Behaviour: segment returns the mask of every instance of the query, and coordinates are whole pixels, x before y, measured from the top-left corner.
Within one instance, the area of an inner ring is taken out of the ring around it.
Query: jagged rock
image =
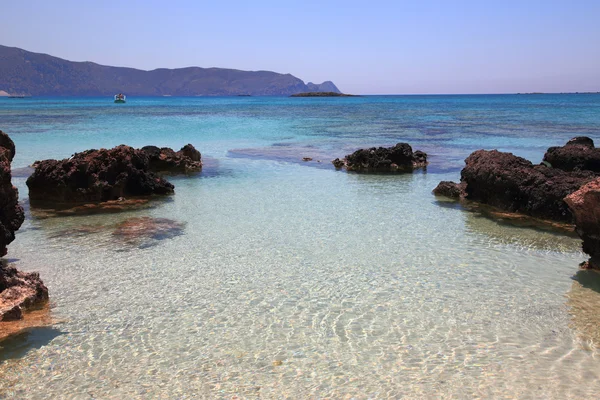
[[[151,172],[149,158],[146,152],[123,145],[110,149],[90,150],[74,154],[70,159],[58,160],[44,160],[36,163],[34,172],[27,180],[31,204],[71,204],[108,201],[131,196],[146,196],[155,194],[162,195],[173,193],[174,186],[164,179]]]
[[[21,319],[23,316],[23,311],[34,309],[43,305],[48,299],[48,290],[41,280],[38,273],[27,273],[19,271],[14,267],[1,261],[0,266],[0,321],[9,321]]]
[[[156,146],[144,146],[141,150],[147,154],[149,163],[149,169],[154,172],[179,173],[187,173],[200,171],[202,167],[201,159],[201,155],[199,151],[195,149],[193,145],[187,143],[180,151],[176,152],[170,148],[165,147],[159,148]]]
[[[402,172],[411,171],[417,168],[425,167],[428,164],[426,152],[418,151],[413,152],[412,147],[407,143],[399,143],[390,148],[379,147],[379,148],[360,149],[348,155],[342,160],[338,158],[332,161],[336,168],[345,168],[349,171],[378,172]]]
[[[459,184],[454,182],[448,181],[441,181],[438,185],[433,191],[433,194],[437,196],[445,196],[451,198],[460,198],[465,196],[465,184]]]
[[[189,144],[183,146],[178,153],[179,153],[183,156],[190,158],[192,161],[197,162],[201,162],[201,154],[193,145]]]
[[[581,186],[594,179],[594,174],[590,172],[567,172],[554,168],[550,168],[544,165],[534,165],[527,160],[509,153],[505,153],[494,150],[490,151],[480,150],[473,153],[465,160],[466,165],[461,174],[461,182],[465,185],[466,199],[475,201],[497,207],[505,211],[522,213],[535,217],[558,221],[571,222],[572,216],[567,205],[563,199],[568,195],[578,190]]]
[[[0,131],[0,257],[6,255],[7,251],[7,245],[15,239],[15,233],[24,221],[24,213],[23,209],[18,203],[18,190],[11,184],[11,162],[15,154],[15,147],[13,142],[6,133]]]
[[[37,273],[24,273],[0,260],[0,322],[19,320],[23,318],[23,311],[40,306],[48,300],[48,291]],[[18,203],[18,192],[11,182],[11,162],[15,154],[15,145],[8,135],[0,130],[0,257],[7,254],[7,245],[15,239],[15,233],[20,227],[25,219],[23,209]],[[4,337],[6,330],[0,327],[0,339]]]
[[[4,149],[8,150],[7,158],[8,158],[11,163],[13,159],[16,152],[14,143],[7,134],[0,130],[0,148],[4,148]]]
[[[566,171],[592,171],[596,173],[600,173],[600,149],[594,147],[594,143],[592,139],[588,137],[575,137],[567,142],[566,146],[558,147],[550,147],[544,155],[543,161],[550,164],[553,168],[557,168]]]
[[[582,248],[585,253],[591,256],[589,261],[582,266],[595,269],[600,269],[600,177],[588,183],[569,195],[564,199],[575,218],[577,232],[584,242]]]
[[[332,161],[332,163],[336,169],[340,169],[344,167],[345,166],[345,162],[342,160],[338,158],[336,158],[336,159]]]

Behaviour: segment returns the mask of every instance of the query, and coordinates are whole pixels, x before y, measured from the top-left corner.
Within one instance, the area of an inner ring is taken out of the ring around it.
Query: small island
[[[356,95],[346,94],[334,92],[306,92],[302,93],[293,94],[289,97],[357,97]]]

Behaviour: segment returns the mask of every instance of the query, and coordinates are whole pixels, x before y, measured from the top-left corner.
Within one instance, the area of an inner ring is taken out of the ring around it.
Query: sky
[[[333,81],[343,92],[358,94],[418,94],[600,91],[600,0],[501,0],[342,1],[282,0],[277,1],[127,0],[0,0],[0,44],[48,54],[70,60],[146,69],[194,66],[232,68],[246,70],[267,70],[291,74],[307,82]]]

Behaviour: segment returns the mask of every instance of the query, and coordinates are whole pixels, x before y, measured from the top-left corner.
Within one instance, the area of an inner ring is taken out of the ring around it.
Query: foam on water
[[[0,364],[0,396],[19,398],[195,398],[199,397],[332,398],[514,397],[525,398],[592,398],[600,389],[597,312],[600,301],[596,273],[577,274],[577,264],[585,259],[577,238],[502,224],[454,206],[445,206],[430,193],[440,180],[458,180],[458,170],[441,168],[402,176],[350,174],[287,159],[259,150],[284,142],[322,154],[398,140],[404,133],[393,121],[404,110],[419,117],[402,117],[399,123],[420,126],[418,134],[403,136],[416,147],[439,146],[439,158],[448,162],[471,151],[455,131],[440,144],[429,145],[423,131],[445,125],[448,120],[484,107],[476,100],[448,100],[449,117],[422,122],[429,111],[439,109],[444,100],[414,100],[382,98],[320,101],[319,107],[305,99],[293,104],[290,99],[147,99],[147,107],[124,108],[114,132],[105,126],[113,109],[92,101],[76,101],[57,111],[43,104],[34,105],[50,115],[81,112],[82,116],[68,123],[63,137],[54,122],[44,134],[35,121],[12,123],[1,129],[14,134],[20,167],[48,154],[66,156],[77,150],[120,143],[180,146],[189,142],[218,161],[209,175],[174,179],[176,195],[154,208],[121,214],[35,219],[29,216],[8,253],[22,270],[38,270],[50,289],[54,316],[64,322],[5,341]],[[119,224],[131,217],[166,218],[180,223],[177,232],[129,241],[113,233]],[[521,139],[522,149],[540,158],[544,148],[570,138],[549,133]],[[373,134],[359,137],[347,132],[368,126],[371,117]],[[23,175],[14,179],[23,197],[27,193]],[[229,149],[260,149],[228,157]],[[14,106],[3,106],[0,113],[15,114]],[[152,115],[148,109],[166,109],[162,115]],[[505,98],[494,100],[513,107]]]

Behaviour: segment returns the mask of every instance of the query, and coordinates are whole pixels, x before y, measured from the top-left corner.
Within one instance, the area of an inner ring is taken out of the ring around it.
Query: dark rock
[[[192,144],[188,144],[181,148],[179,152],[182,156],[190,158],[193,161],[197,162],[201,162],[201,154]]]
[[[19,305],[15,305],[14,307],[8,310],[1,315],[0,316],[1,317],[0,321],[14,321],[19,320],[23,318],[23,313],[21,308]],[[0,311],[1,314],[3,312],[1,311]]]
[[[568,146],[571,145],[577,145],[592,148],[594,148],[594,143],[592,139],[588,137],[583,136],[581,137],[576,137],[569,140],[566,145]]]
[[[593,140],[587,137],[577,137],[570,140],[565,146],[559,147],[550,147],[544,156],[543,161],[550,164],[553,168],[557,168],[566,171],[582,171],[586,170],[600,173],[600,149],[595,148]]]
[[[11,162],[15,154],[15,147],[13,142],[5,133],[0,131],[0,257],[6,255],[7,251],[7,245],[15,239],[15,233],[20,227],[24,220],[24,213],[23,209],[18,203],[18,190],[11,184]]]
[[[345,162],[342,160],[338,158],[336,158],[336,159],[332,161],[332,163],[336,169],[340,169],[344,167],[345,166]]]
[[[587,254],[591,256],[590,260],[582,266],[587,268],[600,269],[600,177],[588,183],[569,195],[564,199],[575,218],[577,232],[583,241],[582,249]]]
[[[201,155],[199,151],[195,149],[193,145],[187,144],[178,152],[166,147],[160,148],[153,146],[145,146],[140,150],[147,154],[149,163],[149,169],[154,172],[177,173],[188,173],[200,171],[202,167],[201,159]]]
[[[48,290],[41,280],[38,273],[27,273],[19,271],[14,267],[3,262],[0,265],[0,321],[8,321],[22,318],[22,311],[34,309],[40,307],[48,301]]]
[[[443,181],[438,184],[438,186],[433,190],[433,194],[437,196],[445,196],[451,198],[460,198],[465,196],[465,187],[466,185],[453,182],[449,181]]]
[[[336,168],[345,168],[349,171],[380,172],[402,172],[411,171],[417,168],[424,167],[428,164],[426,153],[419,151],[413,152],[412,147],[407,143],[399,143],[390,148],[379,147],[379,148],[360,149],[351,154],[347,155],[343,160],[337,159],[333,160],[332,162]]]
[[[122,145],[111,149],[90,150],[75,154],[69,159],[59,160],[45,160],[37,163],[34,172],[27,180],[31,204],[74,204],[115,200],[122,197],[172,194],[174,188],[172,184],[151,172],[149,158],[145,151],[133,149],[132,147]]]
[[[505,153],[494,150],[490,151],[480,150],[473,153],[465,160],[466,165],[461,174],[461,182],[465,185],[466,199],[475,201],[493,206],[509,212],[517,212],[540,218],[568,222],[572,221],[572,216],[567,205],[563,200],[566,196],[578,190],[581,186],[594,179],[594,175],[589,172],[567,172],[554,168],[549,168],[544,165],[534,165],[527,160],[509,153]]]
[[[8,152],[7,157],[11,163],[13,159],[16,152],[14,143],[7,134],[0,130],[0,147],[4,148],[9,151]]]

